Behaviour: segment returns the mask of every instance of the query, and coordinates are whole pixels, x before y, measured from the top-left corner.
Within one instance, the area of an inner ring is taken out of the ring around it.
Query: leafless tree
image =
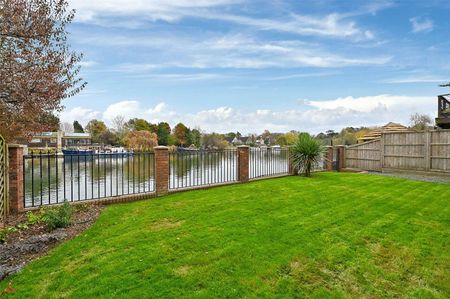
[[[74,128],[73,125],[67,122],[62,122],[60,125],[60,130],[65,133],[72,133],[74,132]]]
[[[429,128],[432,124],[433,122],[429,115],[416,113],[410,116],[410,124],[412,129],[417,130],[425,130]]]
[[[125,119],[125,117],[121,115],[118,115],[112,119],[112,122],[114,130],[118,133],[122,133],[124,131],[126,122]]]

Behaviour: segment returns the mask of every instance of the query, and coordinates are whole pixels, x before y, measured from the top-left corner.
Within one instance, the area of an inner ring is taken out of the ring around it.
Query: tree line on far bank
[[[172,128],[168,122],[151,123],[144,119],[136,118],[125,120],[123,116],[118,116],[112,120],[112,126],[108,127],[103,121],[94,119],[88,122],[85,128],[76,120],[73,124],[65,123],[59,124],[59,119],[55,117],[45,118],[55,131],[59,129],[69,133],[91,133],[92,143],[104,145],[121,146],[135,149],[152,148],[157,145],[217,149],[225,149],[234,141],[234,145],[245,144],[250,146],[271,145],[289,146],[295,144],[301,132],[293,130],[285,133],[276,133],[266,130],[260,134],[249,134],[245,137],[239,132],[230,132],[225,134],[215,133],[203,133],[200,128],[190,128],[181,122]],[[363,127],[345,127],[340,131],[328,130],[312,136],[321,141],[325,145],[350,145],[358,143],[359,139],[369,132],[372,128]],[[414,130],[424,130],[432,127],[433,122],[429,116],[416,113],[410,116],[410,128]]]

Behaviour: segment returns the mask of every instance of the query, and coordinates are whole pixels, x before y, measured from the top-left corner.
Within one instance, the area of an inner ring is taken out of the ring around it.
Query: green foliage
[[[90,121],[89,122],[86,127],[86,131],[90,133],[92,140],[93,143],[101,143],[101,137],[108,129],[106,125],[103,121],[100,121],[95,119]]]
[[[193,145],[197,148],[199,148],[201,145],[201,132],[197,129],[191,129],[193,130],[189,130],[187,136],[187,145],[189,145],[189,146]]]
[[[158,126],[147,121],[145,119],[133,118],[128,121],[125,126],[128,130],[133,131],[148,131],[152,133],[157,133],[158,129]]]
[[[42,222],[43,220],[44,211],[42,208],[39,212],[33,213],[32,211],[28,211],[26,214],[27,220],[27,224],[30,225],[34,225]]]
[[[66,201],[60,206],[46,209],[43,216],[43,220],[48,226],[52,230],[58,228],[66,227],[70,225],[73,212],[73,207]]]
[[[75,133],[84,133],[84,130],[81,124],[76,120],[73,123],[74,134]]]
[[[33,262],[17,274],[0,282],[1,290],[12,280],[20,298],[93,298],[97,297],[158,298],[216,298],[448,298],[450,283],[448,277],[450,210],[449,199],[450,185],[428,183],[364,174],[319,172],[313,180],[296,176],[173,194],[158,200],[149,200],[107,206],[94,224],[80,236],[59,245],[43,257]]]
[[[158,125],[157,132],[158,144],[166,146],[169,145],[169,139],[171,131],[170,125],[166,122],[160,122]]]
[[[322,142],[314,138],[307,133],[300,133],[297,141],[294,145],[292,149],[292,163],[295,169],[303,174],[308,177],[310,176],[312,167],[316,164],[320,162],[325,152],[325,148],[322,144]]]

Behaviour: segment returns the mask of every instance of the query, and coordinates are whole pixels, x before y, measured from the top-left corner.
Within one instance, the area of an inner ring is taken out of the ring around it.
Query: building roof
[[[82,138],[91,138],[90,134],[88,133],[66,133],[62,132],[61,135],[62,138],[71,138],[75,139]],[[58,136],[58,132],[41,132],[33,135],[36,138],[57,138]]]
[[[90,134],[88,133],[64,133],[63,138],[91,138]]]
[[[360,141],[368,141],[380,138],[382,133],[403,132],[408,131],[410,130],[406,127],[398,123],[390,122],[380,128],[376,128],[370,131],[363,136],[357,139]]]

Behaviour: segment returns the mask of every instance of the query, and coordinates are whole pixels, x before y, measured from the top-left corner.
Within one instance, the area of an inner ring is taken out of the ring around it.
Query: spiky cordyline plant
[[[303,174],[307,177],[311,177],[311,170],[313,165],[317,164],[321,161],[323,156],[325,152],[325,148],[320,141],[314,138],[307,133],[301,133],[297,141],[292,148],[291,153],[292,164],[295,170]]]

